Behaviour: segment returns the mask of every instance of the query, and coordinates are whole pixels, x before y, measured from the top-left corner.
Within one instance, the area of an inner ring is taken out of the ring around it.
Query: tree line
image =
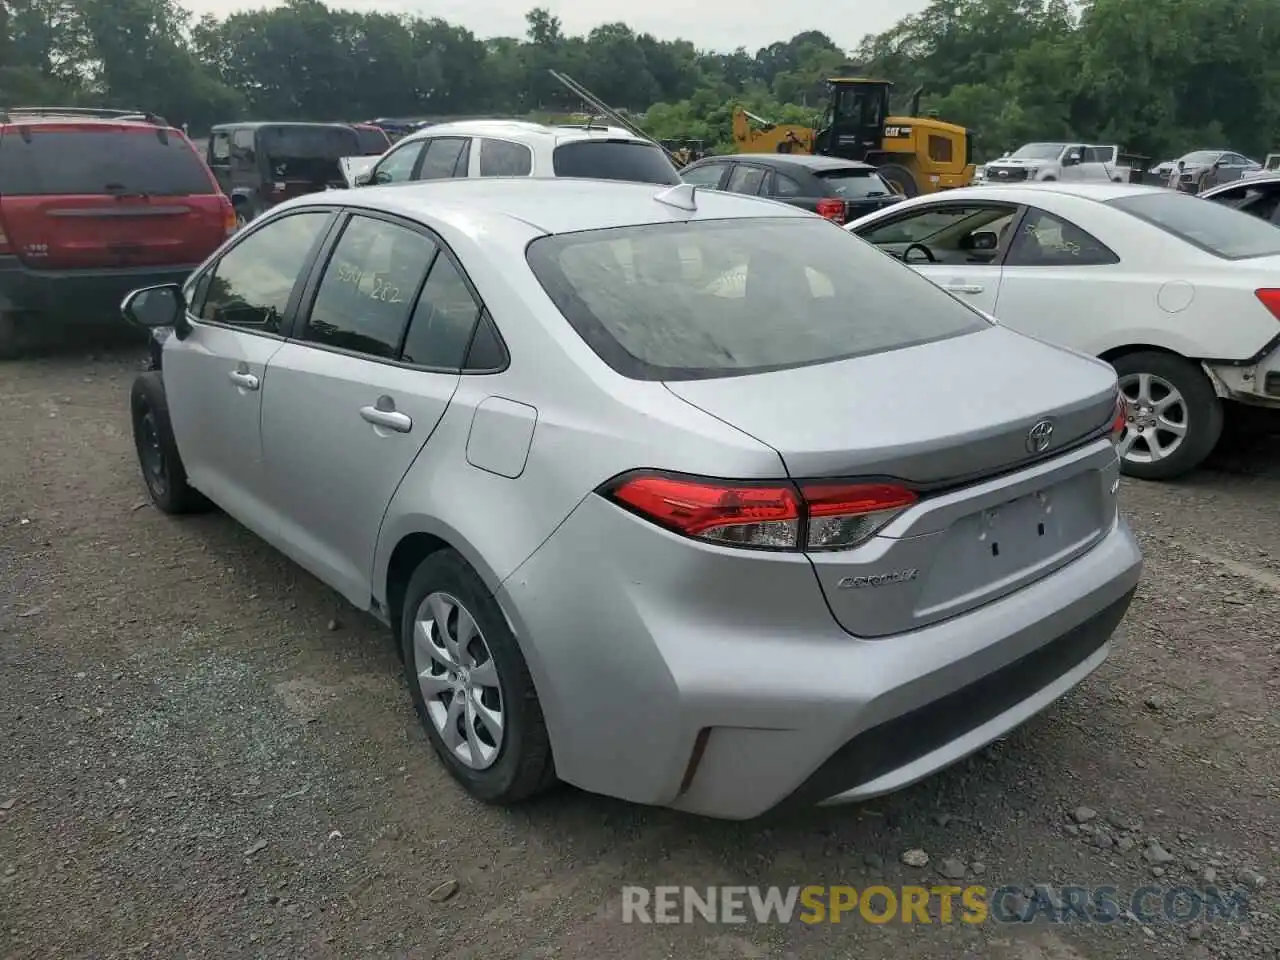
[[[1258,156],[1280,147],[1280,2],[1262,0],[940,0],[847,51],[822,31],[806,31],[758,50],[706,51],[687,41],[638,33],[624,23],[604,23],[582,36],[570,36],[546,8],[529,11],[525,37],[484,38],[442,19],[342,10],[315,0],[290,0],[281,7],[194,19],[174,0],[0,0],[0,104],[82,105],[148,109],[201,133],[214,123],[238,118],[359,120],[379,116],[432,117],[473,115],[538,116],[581,108],[547,71],[565,71],[612,105],[637,113],[654,137],[703,140],[710,148],[727,146],[733,109],[740,106],[777,122],[813,122],[824,103],[824,80],[849,68],[894,82],[903,99],[918,86],[924,89],[923,108],[973,130],[980,159],[1030,140],[1076,139],[1119,144],[1159,160],[1198,147],[1225,146]]]

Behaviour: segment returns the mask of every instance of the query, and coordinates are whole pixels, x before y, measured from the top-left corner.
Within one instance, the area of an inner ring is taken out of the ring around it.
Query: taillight
[[[843,201],[836,199],[820,199],[817,203],[816,212],[821,216],[838,224],[843,224],[845,221],[845,205]]]
[[[1125,431],[1128,420],[1128,404],[1122,392],[1117,390],[1117,394],[1110,426],[1110,434],[1112,442],[1118,445]]]
[[[1272,288],[1264,288],[1255,291],[1255,295],[1260,301],[1271,313],[1275,318],[1280,319],[1280,289]]]
[[[222,203],[224,226],[225,235],[229,237],[237,231],[238,223],[234,207],[230,201],[224,197]]]
[[[768,550],[845,550],[862,544],[918,499],[914,492],[896,484],[823,481],[793,483],[772,481],[732,482],[642,472],[627,475],[601,489],[605,496],[649,521],[686,536],[725,545]]]
[[[806,543],[808,551],[848,548],[866,541],[897,515],[917,501],[918,497],[913,491],[897,485],[882,483],[839,483],[814,482],[800,484],[802,499],[807,508],[808,520]]]

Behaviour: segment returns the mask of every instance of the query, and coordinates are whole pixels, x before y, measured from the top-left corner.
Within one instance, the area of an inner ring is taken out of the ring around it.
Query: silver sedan
[[[763,200],[690,187],[523,178],[459,181],[330,192],[282,204],[233,238],[183,285],[136,291],[123,306],[129,319],[160,331],[157,367],[134,384],[131,407],[142,474],[158,507],[175,515],[215,504],[396,632],[413,703],[442,764],[476,798],[508,804],[560,780],[603,794],[727,818],[750,818],[784,803],[840,802],[906,786],[999,737],[1070,689],[1103,661],[1140,576],[1141,555],[1117,508],[1117,378],[1108,366],[1000,328],[901,264],[821,218]]]

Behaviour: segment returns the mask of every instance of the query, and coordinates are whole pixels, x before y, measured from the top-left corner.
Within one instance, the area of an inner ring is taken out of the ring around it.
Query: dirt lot
[[[509,812],[473,804],[442,774],[411,711],[396,658],[382,629],[220,514],[175,522],[149,507],[132,452],[125,401],[140,355],[123,353],[0,365],[0,955],[7,958],[104,957],[432,957],[751,960],[867,957],[1023,960],[1280,956],[1280,437],[1231,452],[1188,482],[1172,486],[1126,485],[1125,507],[1145,546],[1148,572],[1114,655],[1079,691],[1003,743],[906,793],[868,804],[749,824],[707,822],[564,790]],[[960,868],[972,884],[1114,885],[1124,893],[1149,883],[1250,889],[1244,920],[1181,925],[1127,917],[1113,924],[874,925],[850,917],[838,925],[626,925],[619,919],[622,884],[936,884]],[[927,867],[905,867],[901,855],[916,848],[930,855]],[[431,892],[449,880],[459,889],[444,901]]]

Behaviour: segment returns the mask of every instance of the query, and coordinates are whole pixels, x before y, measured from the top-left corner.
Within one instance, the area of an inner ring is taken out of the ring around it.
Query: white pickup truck
[[[1009,154],[986,164],[981,181],[992,184],[1028,181],[1063,181],[1130,182],[1132,170],[1116,145],[1097,145],[1055,142],[1028,143]]]

